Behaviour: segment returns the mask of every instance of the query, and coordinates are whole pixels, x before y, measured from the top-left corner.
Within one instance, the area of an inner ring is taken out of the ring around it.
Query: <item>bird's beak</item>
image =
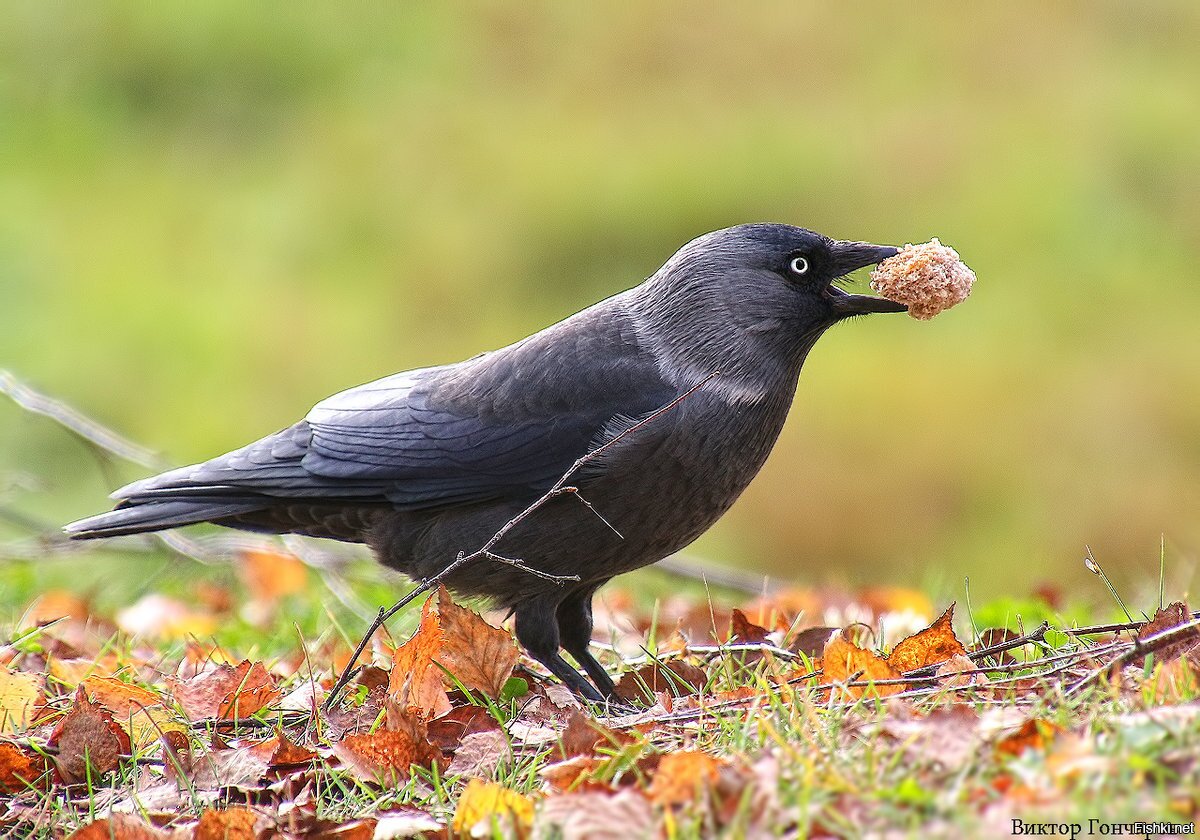
[[[851,241],[835,241],[832,246],[832,272],[835,277],[842,277],[860,268],[876,264],[899,253],[898,248]],[[868,295],[850,294],[831,284],[826,291],[835,312],[842,316],[872,313],[894,313],[907,311],[907,306],[887,299]]]

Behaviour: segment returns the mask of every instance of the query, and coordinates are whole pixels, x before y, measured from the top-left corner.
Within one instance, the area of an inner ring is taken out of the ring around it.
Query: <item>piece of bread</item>
[[[908,244],[896,255],[879,263],[870,275],[870,287],[884,297],[907,305],[911,316],[924,321],[966,299],[975,280],[975,273],[963,263],[955,250],[941,244],[936,237],[929,242],[915,245]]]

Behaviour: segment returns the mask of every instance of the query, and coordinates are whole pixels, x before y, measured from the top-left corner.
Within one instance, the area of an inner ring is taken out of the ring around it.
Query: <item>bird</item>
[[[749,223],[709,232],[685,244],[649,278],[506,347],[451,364],[407,370],[352,388],[320,401],[297,423],[217,458],[133,482],[112,493],[115,509],[64,526],[70,538],[87,539],[150,532],[204,522],[257,532],[297,534],[367,544],[381,562],[419,581],[439,574],[459,555],[475,552],[515,517],[518,521],[489,552],[514,564],[480,556],[447,576],[444,583],[459,596],[482,597],[511,615],[517,640],[528,654],[584,701],[603,702],[614,699],[614,680],[590,652],[593,594],[613,577],[658,561],[686,547],[719,519],[760,470],[784,426],[808,352],[831,326],[859,315],[905,312],[904,304],[841,289],[845,275],[898,254],[896,247],[833,239],[802,227],[778,223]],[[583,460],[569,480],[574,492],[555,495],[524,519],[519,516]]]

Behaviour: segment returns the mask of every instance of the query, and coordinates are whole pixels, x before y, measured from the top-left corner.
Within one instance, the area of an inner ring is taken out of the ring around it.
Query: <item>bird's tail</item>
[[[112,511],[88,517],[65,526],[63,530],[71,539],[90,539],[150,532],[224,518],[260,509],[263,503],[191,499],[175,499],[128,503]]]

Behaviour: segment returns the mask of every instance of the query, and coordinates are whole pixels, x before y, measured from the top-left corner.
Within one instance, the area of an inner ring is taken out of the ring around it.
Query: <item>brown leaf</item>
[[[604,782],[596,780],[592,776],[603,760],[592,755],[579,755],[545,765],[538,771],[538,775],[554,790],[560,792],[587,790],[610,791],[612,786]]]
[[[460,775],[468,777],[491,778],[500,764],[510,759],[512,754],[508,739],[503,731],[496,729],[465,736],[455,751],[452,761],[446,771],[447,775]]]
[[[717,783],[724,762],[707,753],[692,750],[671,752],[663,755],[654,774],[648,794],[649,798],[660,805],[669,806],[685,804],[694,800],[699,793],[712,787]]]
[[[707,683],[707,674],[700,668],[680,660],[666,662],[650,662],[633,672],[625,672],[616,685],[616,693],[619,698],[628,702],[639,702],[654,703],[656,693],[665,692],[677,697],[699,693]]]
[[[1185,602],[1176,602],[1158,610],[1152,620],[1141,627],[1137,635],[1137,639],[1139,643],[1157,634],[1191,621],[1191,613]],[[1183,633],[1178,639],[1153,651],[1156,662],[1167,663],[1177,659],[1200,645],[1200,626]],[[1139,656],[1131,661],[1132,665],[1141,667],[1144,663],[1146,656]]]
[[[304,840],[374,840],[376,834],[377,820],[372,818],[356,819],[307,834]]]
[[[132,816],[118,814],[107,818],[98,819],[69,835],[67,840],[161,840],[168,837],[166,833],[147,824],[140,819]]]
[[[186,681],[172,683],[172,694],[183,709],[189,720],[196,721],[212,718],[235,719],[247,717],[279,699],[280,693],[273,680],[261,663],[243,660],[237,667],[221,664]]]
[[[308,764],[317,758],[318,754],[312,750],[293,743],[282,730],[277,729],[275,737],[246,747],[253,753],[263,759],[268,770],[274,770]]]
[[[943,662],[955,656],[966,656],[966,651],[954,634],[952,626],[954,603],[927,628],[901,641],[896,646],[888,657],[888,663],[896,672],[903,674],[929,665]]]
[[[972,652],[976,654],[985,649],[1015,641],[1020,638],[1020,634],[1013,630],[1006,628],[989,628],[980,633],[978,645],[973,646]],[[1009,664],[1015,662],[1014,658],[1009,651],[1003,651],[988,658],[999,664]]]
[[[249,747],[232,747],[223,749],[215,749],[189,756],[183,766],[185,778],[180,780],[189,787],[199,790],[217,790],[231,788],[250,790],[258,789],[267,775],[271,757]]]
[[[453,751],[465,736],[482,732],[499,730],[500,726],[484,707],[468,705],[456,708],[444,715],[429,722],[427,729],[429,740],[444,751]]]
[[[637,738],[625,732],[611,730],[576,709],[571,715],[561,737],[560,754],[564,759],[580,755],[594,755],[599,748],[615,750],[637,741]]]
[[[108,710],[129,736],[134,749],[144,748],[170,733],[186,733],[187,727],[177,719],[175,712],[162,705],[160,696],[146,689],[132,685],[113,678],[93,676],[83,680],[79,687],[92,701]]]
[[[193,835],[193,840],[257,840],[259,833],[256,827],[260,817],[251,810],[241,807],[231,807],[225,810],[208,809],[201,814]]]
[[[766,642],[769,630],[750,621],[740,609],[732,609],[731,624],[732,635],[730,639],[730,643],[747,644],[760,644]]]
[[[90,777],[94,778],[116,769],[121,755],[129,755],[131,747],[129,736],[115,721],[108,710],[90,701],[80,691],[72,708],[57,725],[49,740],[50,746],[57,748],[56,762],[60,775],[67,784],[78,783]]]
[[[333,746],[333,752],[347,769],[359,779],[375,783],[385,787],[395,787],[410,777],[412,765],[427,767],[441,760],[441,753],[426,739],[417,738],[410,732],[382,729],[372,733],[348,735]]]
[[[882,659],[873,652],[859,647],[847,639],[844,630],[831,638],[826,646],[822,660],[825,682],[846,683],[854,676],[854,681],[877,681],[898,679],[899,675],[887,660]],[[869,690],[872,696],[885,697],[900,692],[905,686],[901,684],[858,686],[851,685],[841,688],[851,699],[862,698]]]
[[[535,822],[538,837],[560,837],[564,840],[625,840],[657,836],[657,823],[651,803],[640,792],[628,789],[614,793],[596,792],[583,792],[549,797],[540,803]]]
[[[37,675],[13,671],[6,668],[0,668],[0,734],[21,732],[31,724],[44,704],[43,691],[43,679]]]
[[[443,632],[442,647],[436,660],[459,680],[467,689],[479,691],[491,699],[498,698],[519,657],[519,651],[515,641],[508,631],[491,626],[477,614],[454,603],[444,587],[438,587],[438,608]]]
[[[420,624],[412,637],[395,649],[387,696],[401,708],[416,708],[429,717],[439,716],[450,710],[451,705],[443,683],[443,674],[434,661],[441,651],[443,636],[437,602],[429,597],[423,606]]]
[[[795,653],[803,654],[812,659],[817,659],[821,657],[826,646],[833,635],[839,632],[839,628],[831,627],[812,627],[798,632],[788,644],[788,649]]]
[[[32,789],[45,789],[49,784],[48,772],[51,765],[46,757],[32,749],[8,742],[0,742],[0,793],[16,794]]]
[[[462,793],[456,806],[451,828],[456,835],[470,835],[481,822],[491,835],[498,829],[501,836],[519,837],[528,834],[533,818],[533,804],[528,797],[495,783],[472,778]]]

